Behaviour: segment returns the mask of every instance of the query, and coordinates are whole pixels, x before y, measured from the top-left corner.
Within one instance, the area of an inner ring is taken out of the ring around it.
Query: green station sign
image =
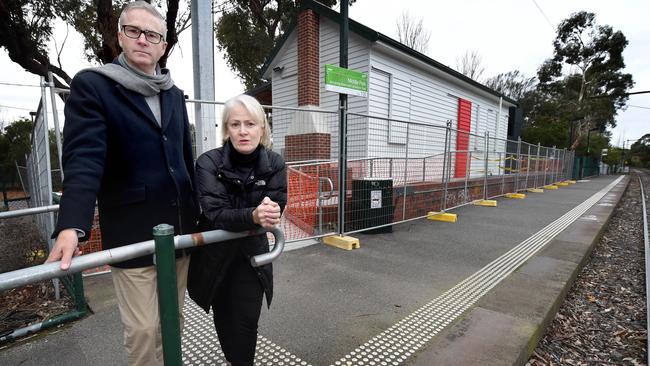
[[[368,75],[360,72],[343,68],[333,65],[325,64],[325,89],[330,91],[363,97],[368,97]]]

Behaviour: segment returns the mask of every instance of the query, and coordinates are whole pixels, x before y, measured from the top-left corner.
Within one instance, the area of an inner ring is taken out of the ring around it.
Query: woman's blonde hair
[[[262,106],[255,98],[245,94],[241,94],[230,99],[225,102],[222,114],[221,132],[224,145],[228,141],[227,124],[232,110],[237,106],[243,106],[248,112],[256,123],[261,124],[262,130],[262,134],[260,142],[266,149],[271,149],[271,131],[265,114]]]

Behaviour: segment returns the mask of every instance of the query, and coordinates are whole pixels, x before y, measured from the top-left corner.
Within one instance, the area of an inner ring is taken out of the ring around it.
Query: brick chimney
[[[298,15],[298,35],[297,39],[298,67],[298,106],[319,106],[319,15],[309,8]]]
[[[294,122],[290,125],[285,138],[285,161],[314,160],[329,160],[331,156],[331,135],[323,115],[317,111],[320,103],[320,82],[319,77],[320,73],[319,60],[320,51],[319,38],[319,15],[309,8],[298,14],[297,40],[298,68],[298,82],[297,86],[298,100],[298,107],[305,109],[314,109],[314,111],[296,111]]]

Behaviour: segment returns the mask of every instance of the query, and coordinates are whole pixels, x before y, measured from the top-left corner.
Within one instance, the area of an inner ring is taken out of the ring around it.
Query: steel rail
[[[646,199],[644,187],[643,182],[640,175],[638,175],[639,182],[641,193],[642,206],[643,214],[643,233],[644,241],[645,263],[645,268],[646,296],[646,326],[647,334],[650,334],[650,296],[647,295],[650,294],[650,277],[648,269],[649,269],[650,257],[650,249],[648,233],[648,225],[646,203]],[[650,337],[646,339],[646,349],[648,353],[648,357],[650,357]]]

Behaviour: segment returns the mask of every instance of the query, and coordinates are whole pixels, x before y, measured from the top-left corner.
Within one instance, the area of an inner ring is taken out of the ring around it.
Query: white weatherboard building
[[[509,120],[511,130],[515,124],[511,113],[517,105],[515,101],[386,36],[350,19],[348,68],[368,74],[368,98],[349,96],[348,158],[404,157],[408,144],[408,157],[423,157],[444,151],[445,129],[427,126],[445,126],[449,120],[453,128],[482,136],[488,131],[490,136],[505,140],[508,136]],[[339,13],[312,1],[305,0],[297,21],[286,33],[264,65],[263,77],[271,81],[272,105],[336,111],[338,106],[338,94],[324,89],[324,69],[326,64],[339,65]],[[338,115],[310,112],[300,112],[284,118],[288,113],[273,109],[274,150],[284,154],[287,160],[332,159],[338,157]],[[483,140],[471,137],[451,137],[451,150],[483,149]],[[505,151],[505,141],[491,144],[488,151]],[[330,137],[328,151],[320,151],[327,133]],[[316,153],[303,152],[307,146]]]

